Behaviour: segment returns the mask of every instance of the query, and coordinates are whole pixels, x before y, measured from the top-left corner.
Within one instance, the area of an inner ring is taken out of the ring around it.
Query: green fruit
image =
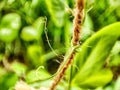
[[[26,26],[28,27],[24,27],[21,33],[21,38],[25,41],[29,41],[38,40],[39,38],[39,34],[35,28],[31,26]]]

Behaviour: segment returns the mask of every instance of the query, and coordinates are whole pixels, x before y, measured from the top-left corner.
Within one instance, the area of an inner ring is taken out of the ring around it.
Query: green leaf
[[[71,90],[83,90],[83,89],[77,86],[73,86],[72,85]]]
[[[40,46],[36,45],[30,45],[32,46],[28,46],[27,49],[27,54],[29,58],[32,63],[32,64],[36,66],[41,64],[40,61],[40,57],[42,53],[42,48]]]
[[[13,87],[18,80],[18,76],[15,74],[10,72],[8,73],[7,73],[3,75],[2,76],[0,80],[0,90],[7,90],[11,87]]]
[[[66,0],[66,1],[71,8],[73,8],[75,3],[75,0]]]
[[[99,70],[103,69],[104,63],[105,65],[105,60],[106,60],[110,53],[112,48],[117,40],[120,36],[120,22],[116,22],[118,23],[115,23],[105,27],[99,31],[86,41],[81,47],[81,51],[77,54],[76,61],[77,66],[79,69],[80,70],[76,73],[78,74],[74,73],[75,74],[76,74],[75,76],[73,80],[74,82],[75,83],[79,85],[87,79],[91,77],[91,76],[95,74],[93,73],[99,72]],[[107,83],[111,80],[109,80],[105,83]],[[88,83],[88,85],[90,84],[92,83]]]
[[[27,26],[23,28],[21,34],[21,38],[25,41],[29,41],[38,40],[39,38],[39,34],[37,30],[32,26]]]
[[[6,74],[6,72],[4,68],[0,67],[0,78],[4,77],[2,76]],[[1,83],[1,79],[0,81]]]
[[[84,15],[86,16],[84,22],[83,26],[93,30],[93,23],[91,17],[90,18],[89,14]]]
[[[18,62],[14,62],[11,64],[11,68],[14,72],[15,70],[15,73],[19,76],[24,75],[26,73],[27,67],[23,64]]]
[[[41,17],[40,17],[38,18],[37,18],[33,24],[33,27],[35,27],[39,34],[41,36],[43,32],[44,28],[46,21],[45,23],[45,18]]]
[[[11,42],[17,37],[18,33],[19,32],[10,28],[0,28],[0,40],[4,41],[5,42]]]
[[[1,60],[2,62],[4,55],[0,53],[0,62]]]
[[[14,31],[15,30],[19,30],[21,26],[21,17],[16,13],[10,13],[8,14],[7,14],[2,18],[0,26],[3,28],[7,28],[5,27],[10,28]]]
[[[73,25],[72,22],[69,21],[67,17],[66,20],[64,32],[65,41],[65,45],[66,47],[70,46],[70,38],[71,40],[70,34],[71,34],[73,29]]]
[[[50,14],[52,20],[57,27],[62,27],[64,23],[64,19],[65,11],[64,12],[65,9],[63,0],[48,0],[50,1],[46,0],[45,0],[47,7],[48,10]]]
[[[84,81],[82,82],[80,82],[80,86],[85,88],[89,88],[87,87],[92,88],[103,86],[107,84],[109,82],[110,82],[113,76],[113,75],[110,69],[105,69],[101,70],[99,72],[95,73]]]
[[[39,66],[41,67],[37,67],[39,68],[35,70],[31,70],[27,75],[26,78],[27,82],[33,82],[39,80],[39,81],[46,80],[48,78],[50,78],[50,74],[45,70],[43,66]]]
[[[120,88],[120,75],[116,81],[114,88],[114,90],[119,90]]]
[[[119,66],[120,64],[120,53],[119,55],[120,51],[120,41],[117,41],[114,46],[111,52],[110,56],[111,58],[110,59],[109,66]]]
[[[19,15],[15,13],[10,13],[6,15],[2,18],[0,26],[0,39],[5,42],[10,42],[14,40],[18,35],[19,30],[21,26],[21,19]]]

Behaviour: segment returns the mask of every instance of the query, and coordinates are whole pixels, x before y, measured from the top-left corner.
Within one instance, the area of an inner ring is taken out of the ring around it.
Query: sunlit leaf
[[[35,27],[39,34],[41,36],[43,32],[44,28],[46,21],[45,23],[45,18],[41,17],[39,17],[38,19],[37,17],[37,21],[36,19],[34,23],[33,22],[33,27]]]
[[[83,82],[79,82],[80,86],[80,87],[89,88],[87,87],[91,88],[94,88],[106,85],[109,81],[110,82],[113,76],[112,72],[110,72],[112,71],[108,69],[104,69],[102,70],[98,71],[100,72],[95,73],[84,81]],[[79,78],[78,77],[78,79],[79,79]]]
[[[11,69],[19,76],[21,76],[25,74],[27,69],[27,68],[24,64],[17,62],[13,62],[11,65]]]
[[[46,80],[46,79],[50,78],[50,74],[45,70],[43,66],[39,66],[41,67],[37,67],[39,68],[35,70],[31,70],[27,75],[26,78],[27,82],[31,82],[38,81]]]
[[[15,39],[18,35],[19,30],[21,26],[21,18],[18,14],[14,13],[12,13],[5,15],[2,19],[0,25],[0,39],[5,42],[10,42],[14,40],[15,40]]]
[[[0,28],[0,40],[4,41],[5,42],[11,42],[12,41],[17,37],[18,31],[14,30],[10,28]]]
[[[21,17],[16,13],[11,13],[7,14],[2,18],[0,26],[2,27],[0,28],[7,28],[5,27],[10,28],[14,31],[15,30],[19,30],[21,26]]]
[[[64,17],[65,13],[64,11],[65,7],[64,9],[64,4],[63,0],[56,0],[58,1],[54,0],[48,0],[50,1],[46,0],[45,0],[48,10],[50,14],[51,18],[56,26],[60,27],[63,26],[64,22]]]
[[[0,89],[3,90],[8,90],[10,87],[14,86],[18,79],[18,76],[16,74],[12,73],[7,73],[3,75],[0,81]]]
[[[102,29],[98,32],[95,34],[84,43],[81,47],[82,50],[77,54],[76,63],[77,63],[77,67],[79,67],[79,71],[78,72],[75,76],[74,80],[73,80],[76,84],[81,85],[82,82],[85,82],[83,81],[88,79],[86,78],[91,78],[89,77],[95,74],[93,73],[99,72],[100,69],[102,69],[108,56],[109,56],[110,52],[112,49],[112,48],[117,40],[120,36],[120,22],[119,22],[112,24]],[[108,82],[110,81],[109,79]]]
[[[115,84],[114,90],[119,90],[120,88],[120,78],[119,76]]]
[[[111,56],[109,65],[112,66],[119,66],[120,64],[120,53],[119,55],[120,51],[120,41],[117,41],[114,46],[111,52],[110,58]]]
[[[21,34],[21,38],[26,41],[31,41],[40,39],[39,38],[39,33],[38,32],[34,27],[30,26],[27,26],[23,28]]]
[[[41,64],[39,59],[42,54],[42,48],[40,46],[36,45],[30,45],[32,46],[28,46],[27,49],[27,54],[30,60],[31,63],[32,61],[32,64],[36,66]]]

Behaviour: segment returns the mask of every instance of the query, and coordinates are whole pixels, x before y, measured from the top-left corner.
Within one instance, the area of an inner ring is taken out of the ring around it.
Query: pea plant
[[[0,3],[0,90],[119,90],[120,88],[119,84],[120,84],[120,30],[120,8],[119,0],[48,0],[1,0]]]

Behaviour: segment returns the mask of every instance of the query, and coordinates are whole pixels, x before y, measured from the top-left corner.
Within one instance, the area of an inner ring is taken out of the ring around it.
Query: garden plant
[[[120,0],[0,0],[0,90],[120,90]]]

